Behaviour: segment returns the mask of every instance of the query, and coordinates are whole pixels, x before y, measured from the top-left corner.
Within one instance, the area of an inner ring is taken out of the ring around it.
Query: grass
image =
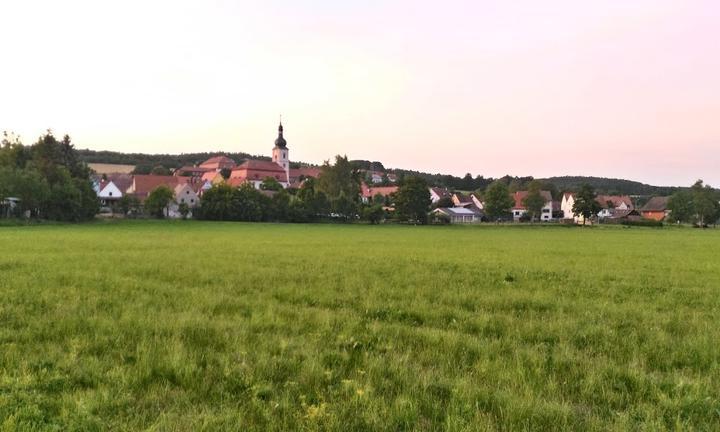
[[[124,222],[0,228],[0,430],[405,430],[719,430],[720,421],[720,230],[622,228],[571,229],[558,227],[436,227],[305,225],[178,222]]]

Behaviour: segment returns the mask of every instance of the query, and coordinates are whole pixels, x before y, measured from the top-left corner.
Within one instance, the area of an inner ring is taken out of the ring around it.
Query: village
[[[223,155],[212,157],[194,166],[184,166],[174,170],[171,175],[139,174],[113,172],[113,165],[103,165],[101,171],[92,176],[94,189],[100,201],[102,214],[116,216],[117,203],[127,196],[135,198],[141,205],[153,191],[162,186],[173,191],[173,198],[165,211],[165,216],[171,218],[185,217],[201,204],[204,193],[217,185],[224,184],[234,188],[248,185],[268,196],[273,196],[277,191],[264,188],[263,183],[271,180],[286,190],[299,190],[308,179],[317,179],[322,171],[320,167],[312,166],[291,168],[290,151],[284,136],[284,128],[280,122],[270,160],[248,159],[238,164],[235,160]],[[599,210],[595,216],[590,218],[575,214],[573,210],[576,193],[564,191],[561,198],[553,197],[550,191],[544,190],[539,192],[545,201],[537,218],[539,222],[586,224],[647,220],[662,221],[669,215],[668,197],[659,196],[650,198],[644,205],[637,207],[629,195],[597,195],[596,199]],[[455,224],[468,224],[492,221],[485,212],[485,199],[477,192],[451,190],[444,187],[428,186],[431,205],[430,217]],[[375,170],[360,170],[361,180],[358,201],[367,204],[381,202],[385,211],[392,214],[394,196],[398,192],[397,177],[395,173]],[[511,205],[506,221],[519,222],[531,221],[526,201],[529,192],[525,190],[510,191]]]

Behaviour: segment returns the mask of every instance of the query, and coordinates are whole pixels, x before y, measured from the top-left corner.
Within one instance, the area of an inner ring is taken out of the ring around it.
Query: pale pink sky
[[[557,1],[281,1],[40,1],[27,0],[0,2],[0,129],[17,131],[28,144],[47,128],[72,135],[78,148],[171,153],[220,150],[270,154],[278,116],[282,112],[292,159],[318,163],[339,153],[354,158],[381,160],[388,166],[464,175],[589,175],[628,178],[656,184],[691,184],[697,177],[720,186],[720,2],[707,0]]]

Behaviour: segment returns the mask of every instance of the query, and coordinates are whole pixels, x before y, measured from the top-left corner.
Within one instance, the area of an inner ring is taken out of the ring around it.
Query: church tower
[[[289,150],[286,141],[283,136],[283,127],[281,121],[278,128],[278,136],[275,141],[275,145],[272,151],[272,161],[279,165],[285,170],[287,178],[286,180],[289,184],[290,179],[289,172],[290,167],[289,156]]]

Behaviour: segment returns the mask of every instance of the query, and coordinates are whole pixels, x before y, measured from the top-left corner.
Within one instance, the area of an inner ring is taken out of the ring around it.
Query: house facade
[[[512,196],[514,201],[514,205],[511,210],[514,221],[519,221],[528,211],[523,202],[528,195],[528,191],[517,191]],[[545,199],[545,203],[541,210],[539,217],[539,220],[544,221],[549,221],[553,220],[553,202],[551,193],[548,191],[540,191],[540,195]]]
[[[431,214],[441,214],[449,218],[450,222],[454,224],[465,223],[476,223],[482,221],[482,213],[473,208],[457,207],[450,207],[442,208],[443,207],[432,210]]]
[[[664,220],[669,214],[668,204],[669,198],[667,197],[653,197],[639,210],[643,218],[659,221]]]

